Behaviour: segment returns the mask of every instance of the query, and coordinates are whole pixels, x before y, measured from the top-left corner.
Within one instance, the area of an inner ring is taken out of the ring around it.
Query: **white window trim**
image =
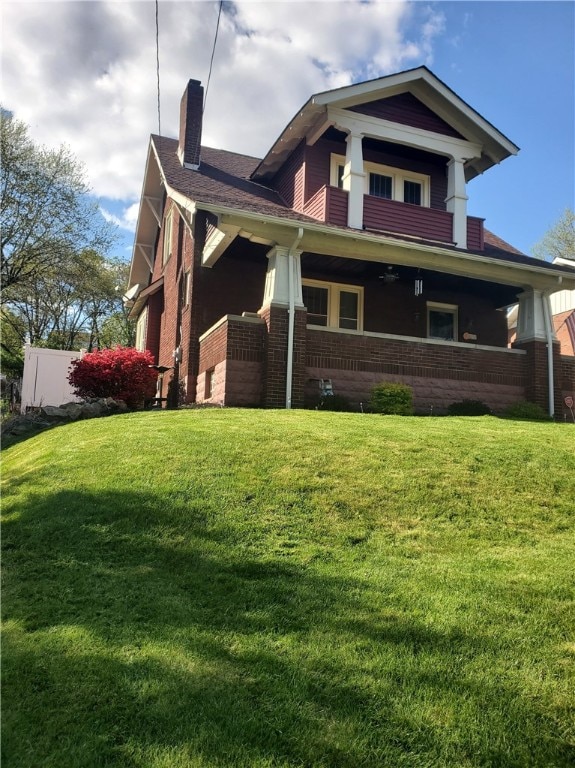
[[[146,305],[138,317],[136,324],[136,332],[135,347],[140,351],[145,351],[146,345],[148,314],[148,308]]]
[[[404,202],[403,195],[403,191],[404,181],[411,181],[421,184],[422,190],[422,202],[420,207],[430,207],[430,177],[427,175],[370,162],[364,161],[364,171],[365,175],[364,186],[364,194],[369,194],[369,174],[373,173],[392,177],[392,199],[399,202]],[[330,185],[338,187],[338,167],[342,165],[345,167],[346,159],[343,155],[332,154],[330,166]]]
[[[427,338],[431,339],[442,340],[430,335],[430,311],[436,311],[446,313],[451,313],[453,316],[453,341],[457,342],[459,337],[458,324],[458,313],[459,309],[458,305],[435,302],[431,302],[427,301]],[[443,340],[444,341],[451,341],[449,340]]]
[[[319,326],[309,322],[310,327],[327,329],[328,328],[353,332],[354,331],[363,331],[363,318],[364,290],[362,286],[353,285],[309,279],[302,279],[302,286],[316,287],[328,290],[328,307],[327,326]],[[357,329],[344,329],[339,327],[339,314],[340,304],[339,295],[341,291],[358,294],[358,324]]]
[[[191,273],[189,270],[183,273],[183,279],[184,283],[183,286],[182,307],[184,308],[189,306],[190,302],[190,291]]]
[[[164,237],[163,241],[162,264],[165,266],[172,254],[173,214],[173,210],[170,211],[165,218],[164,223]]]

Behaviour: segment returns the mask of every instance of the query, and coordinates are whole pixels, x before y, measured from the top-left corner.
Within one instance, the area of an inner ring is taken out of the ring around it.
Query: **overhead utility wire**
[[[156,60],[157,82],[157,101],[158,123],[158,134],[161,135],[160,99],[160,71],[159,48],[159,28],[158,5],[158,0],[155,0],[155,11],[156,33]]]
[[[221,14],[222,10],[223,0],[220,0],[215,34],[211,57],[208,77],[205,91],[203,109],[204,113],[207,100],[208,93],[211,76],[214,57],[219,28]]]

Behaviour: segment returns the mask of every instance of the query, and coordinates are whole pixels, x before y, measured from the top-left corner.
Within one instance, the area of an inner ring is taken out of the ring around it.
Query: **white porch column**
[[[540,290],[530,289],[518,295],[519,306],[518,306],[517,329],[516,343],[538,340],[547,342],[547,333],[545,321],[545,304],[549,304],[549,297]],[[554,332],[552,338],[556,338]]]
[[[456,246],[460,248],[467,248],[467,200],[464,170],[464,163],[463,159],[454,157],[447,163],[448,173],[448,188],[446,202],[447,211],[453,213],[453,240]]]
[[[282,246],[275,246],[267,253],[268,263],[262,308],[272,303],[289,305],[289,275],[290,269],[294,296],[294,307],[303,307],[302,283],[301,278],[301,251],[296,251],[290,254],[290,248]]]
[[[346,162],[343,175],[343,188],[349,191],[348,202],[348,226],[352,228],[363,229],[363,199],[365,188],[365,175],[363,165],[362,140],[364,135],[351,132],[347,137]]]

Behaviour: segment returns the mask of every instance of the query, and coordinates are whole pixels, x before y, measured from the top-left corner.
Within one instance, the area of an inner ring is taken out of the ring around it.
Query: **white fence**
[[[74,351],[66,351],[31,347],[27,345],[25,349],[21,401],[21,412],[25,413],[29,407],[58,406],[65,403],[80,400],[74,394],[67,378],[72,361],[81,357],[85,353]]]

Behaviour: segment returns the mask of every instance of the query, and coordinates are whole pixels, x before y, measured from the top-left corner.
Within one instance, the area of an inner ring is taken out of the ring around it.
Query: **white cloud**
[[[112,223],[120,228],[131,232],[135,232],[139,208],[139,203],[137,202],[124,208],[121,217],[108,210],[102,205],[99,206],[100,213],[107,222]]]
[[[118,200],[136,200],[140,193],[149,134],[157,131],[155,8],[154,2],[4,2],[2,8],[4,30],[2,43],[3,105],[28,124],[34,140],[53,146],[66,143],[84,164],[95,194]],[[424,4],[378,0],[370,2],[265,2],[224,3],[204,124],[203,143],[261,157],[299,107],[314,93],[431,61],[434,41],[443,30],[443,16]],[[218,9],[217,2],[163,2],[159,4],[162,134],[177,135],[180,98],[189,77],[206,83]],[[126,211],[117,221],[126,229],[134,228],[134,213]]]

